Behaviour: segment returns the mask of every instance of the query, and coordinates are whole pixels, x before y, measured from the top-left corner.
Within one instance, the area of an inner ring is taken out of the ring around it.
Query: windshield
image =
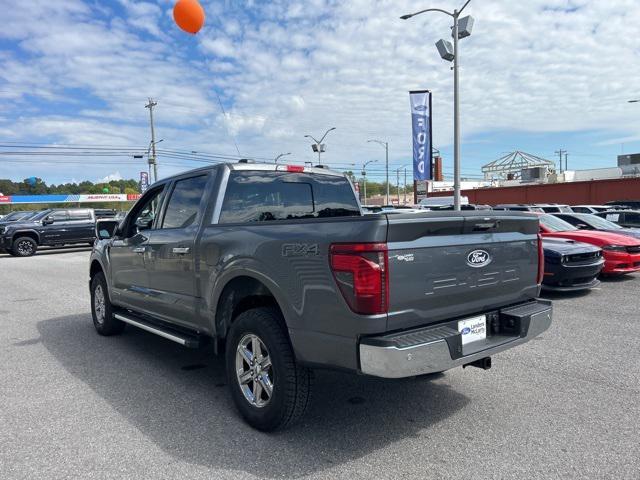
[[[593,227],[597,229],[604,230],[620,230],[624,228],[619,225],[595,215],[583,214],[585,215],[574,215],[578,218]]]
[[[565,221],[559,218],[549,214],[545,214],[540,216],[540,224],[546,229],[550,231],[555,232],[572,231],[577,230],[577,228]]]
[[[33,220],[35,221],[40,220],[47,216],[51,211],[52,210],[44,210],[42,211],[36,212],[33,216],[29,218],[29,220]]]

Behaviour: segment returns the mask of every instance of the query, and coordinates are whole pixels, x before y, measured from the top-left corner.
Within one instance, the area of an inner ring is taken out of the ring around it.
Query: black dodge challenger
[[[604,265],[601,249],[592,245],[565,239],[545,238],[543,242],[545,261],[545,269],[542,287],[546,290],[563,292],[590,289],[600,284],[598,277]]]

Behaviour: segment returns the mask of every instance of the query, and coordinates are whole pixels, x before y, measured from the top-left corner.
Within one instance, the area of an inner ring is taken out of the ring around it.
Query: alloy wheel
[[[236,352],[236,375],[239,386],[246,400],[254,406],[260,408],[266,406],[270,401],[273,395],[273,370],[269,353],[265,345],[257,335],[253,334],[245,334],[239,342]]]

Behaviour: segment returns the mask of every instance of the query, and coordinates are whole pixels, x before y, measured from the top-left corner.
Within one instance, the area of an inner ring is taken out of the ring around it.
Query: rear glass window
[[[219,223],[239,223],[308,218],[320,218],[346,216],[360,216],[360,211],[350,184],[346,178],[327,175],[308,175],[296,173],[253,171],[231,172],[220,216]]]

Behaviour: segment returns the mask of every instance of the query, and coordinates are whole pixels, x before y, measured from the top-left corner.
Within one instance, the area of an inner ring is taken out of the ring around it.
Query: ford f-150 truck
[[[352,185],[346,176],[326,169],[296,166],[241,163],[212,166],[165,179],[151,186],[121,222],[99,220],[90,265],[90,288],[93,323],[99,335],[116,335],[129,324],[188,347],[197,347],[209,338],[225,352],[229,389],[240,414],[254,427],[268,431],[286,427],[302,416],[308,401],[313,368],[333,368],[385,378],[417,376],[467,365],[489,368],[491,355],[526,342],[549,328],[552,316],[552,303],[538,299],[544,264],[537,217],[515,212],[439,212],[363,215]]]

